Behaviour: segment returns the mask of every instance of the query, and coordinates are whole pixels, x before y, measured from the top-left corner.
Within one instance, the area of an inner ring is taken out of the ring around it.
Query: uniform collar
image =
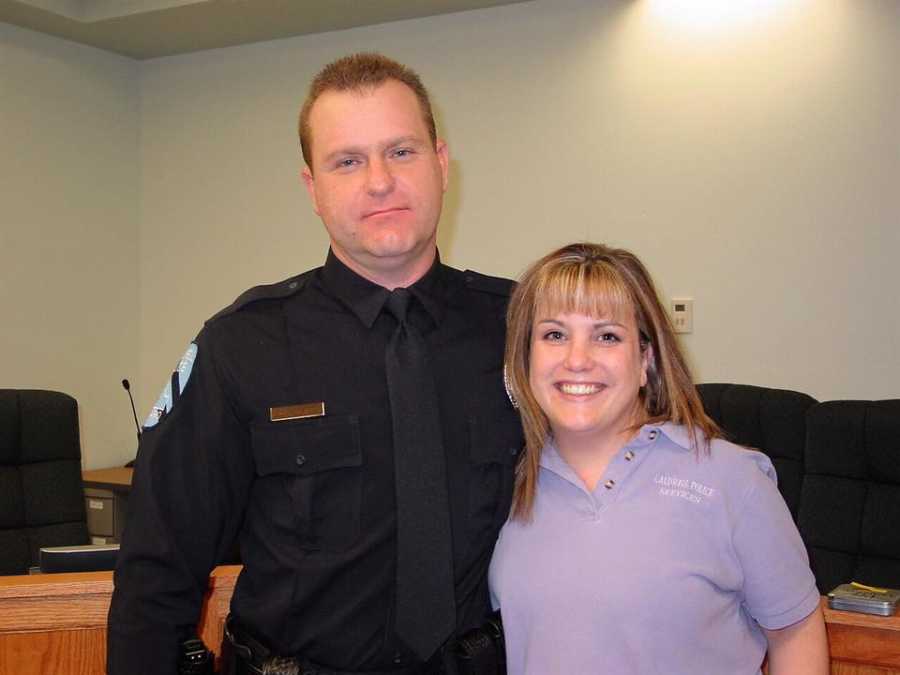
[[[363,323],[370,329],[381,312],[389,294],[387,289],[364,278],[352,270],[337,258],[331,248],[321,272],[321,280],[328,290],[351,310]],[[436,252],[435,261],[423,277],[409,287],[410,292],[417,298],[435,324],[439,325],[444,315],[448,285],[445,281],[445,268],[440,262],[440,255]]]
[[[434,262],[425,275],[408,288],[426,310],[436,326],[440,324],[443,318],[447,301],[448,286],[445,277],[446,268],[440,263],[440,253],[436,251]]]

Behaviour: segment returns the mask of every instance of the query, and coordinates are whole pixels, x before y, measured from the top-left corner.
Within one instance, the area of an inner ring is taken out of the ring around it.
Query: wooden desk
[[[116,467],[112,468],[93,470],[87,470],[82,472],[83,483],[85,487],[113,490],[119,492],[128,492],[131,488],[133,469],[124,467]]]
[[[0,577],[0,675],[101,675],[105,674],[106,622],[113,586],[111,572]],[[823,607],[828,633],[832,660],[831,675],[900,675],[900,616],[878,617],[829,609],[823,597]],[[224,625],[240,566],[219,566],[212,573],[201,616],[200,633],[203,641],[219,655]]]
[[[112,572],[91,572],[87,573],[0,577],[0,675],[105,675],[105,666],[107,616],[113,588]],[[213,571],[201,614],[200,633],[204,641],[218,654],[223,636],[224,622],[240,566],[220,566]]]
[[[822,604],[828,635],[830,652],[832,660],[831,671],[833,675],[891,675],[900,674],[900,616],[882,617],[830,609],[827,605],[827,599],[823,597]]]

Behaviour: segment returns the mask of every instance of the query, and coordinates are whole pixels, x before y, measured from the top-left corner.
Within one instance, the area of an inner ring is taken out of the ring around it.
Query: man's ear
[[[441,139],[438,139],[435,147],[436,154],[441,168],[442,176],[442,183],[443,191],[446,191],[448,186],[449,164],[449,149],[447,143]]]
[[[310,198],[314,212],[318,215],[320,215],[316,197],[314,176],[308,166],[304,166],[301,172],[301,176]]]

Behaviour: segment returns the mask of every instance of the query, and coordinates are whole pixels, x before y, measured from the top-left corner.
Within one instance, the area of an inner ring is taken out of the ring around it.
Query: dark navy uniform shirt
[[[136,467],[127,526],[119,556],[109,620],[108,666],[110,675],[173,674],[178,640],[197,623],[208,574],[238,538],[244,567],[232,598],[232,614],[279,654],[298,654],[332,668],[351,670],[386,669],[415,662],[393,633],[396,524],[391,414],[386,387],[384,354],[397,323],[383,307],[389,291],[354,274],[330,252],[325,266],[280,284],[254,289],[208,322],[195,340],[197,351],[190,377],[170,411],[144,432]],[[496,535],[508,515],[516,456],[523,444],[519,421],[506,396],[502,380],[505,310],[511,282],[449,268],[437,262],[411,289],[415,299],[409,315],[425,335],[438,394],[450,500],[458,632],[479,625],[489,609],[486,574]],[[324,416],[271,422],[270,408],[324,402]]]

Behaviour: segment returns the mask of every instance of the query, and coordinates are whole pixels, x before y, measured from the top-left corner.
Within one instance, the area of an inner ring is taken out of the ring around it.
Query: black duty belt
[[[229,675],[442,675],[445,671],[436,663],[420,664],[415,666],[401,667],[389,670],[369,671],[351,671],[337,670],[317,664],[302,658],[277,655],[246,631],[229,616],[225,624],[225,640],[231,649],[233,662],[230,669],[225,671]]]

